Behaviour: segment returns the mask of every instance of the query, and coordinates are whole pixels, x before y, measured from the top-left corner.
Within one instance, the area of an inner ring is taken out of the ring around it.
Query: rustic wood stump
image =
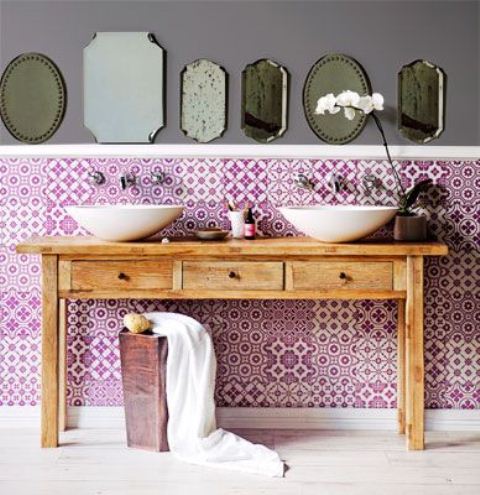
[[[167,337],[158,336],[150,332],[141,334],[133,334],[124,328],[119,335],[125,414],[127,434],[127,443],[129,447],[153,451],[168,451],[167,429],[168,413],[166,398],[166,362],[168,351]]]

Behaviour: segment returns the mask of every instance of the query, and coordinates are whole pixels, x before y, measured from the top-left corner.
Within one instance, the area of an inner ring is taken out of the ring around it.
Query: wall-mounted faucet
[[[327,182],[329,186],[332,193],[335,194],[341,191],[343,184],[343,178],[334,171],[332,172],[331,172],[327,178]]]
[[[310,190],[313,189],[313,184],[309,178],[306,175],[299,173],[295,179],[295,183],[297,187]]]
[[[122,189],[122,190],[126,190],[127,188],[135,185],[137,181],[136,177],[134,174],[130,173],[126,173],[126,174],[120,177],[120,181]]]

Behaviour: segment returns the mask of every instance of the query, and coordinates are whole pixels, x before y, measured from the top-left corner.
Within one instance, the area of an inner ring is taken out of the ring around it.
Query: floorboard
[[[125,448],[125,432],[114,429],[97,429],[70,430],[61,435],[61,448],[41,450],[38,446],[38,431],[25,429],[15,430],[0,429],[0,493],[14,493],[18,495],[209,495],[402,495],[480,495],[480,434],[456,432],[427,433],[428,450],[421,452],[405,452],[403,439],[392,432],[303,430],[236,430],[242,435],[255,442],[261,442],[276,449],[289,466],[284,479],[275,479],[189,465],[176,460],[169,453],[159,454]]]

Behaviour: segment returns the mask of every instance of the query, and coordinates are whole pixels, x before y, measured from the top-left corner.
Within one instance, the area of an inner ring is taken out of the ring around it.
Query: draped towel
[[[144,314],[153,324],[152,332],[166,337],[168,341],[166,388],[169,417],[167,432],[170,450],[176,457],[191,463],[277,477],[283,477],[284,465],[276,452],[260,444],[254,444],[230,432],[216,428],[214,396],[216,361],[211,337],[199,322],[185,315],[165,312],[155,312]]]

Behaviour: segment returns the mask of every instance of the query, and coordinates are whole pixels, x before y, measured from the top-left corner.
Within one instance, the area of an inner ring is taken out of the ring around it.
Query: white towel
[[[234,434],[221,429],[216,429],[214,395],[216,361],[211,337],[202,325],[190,317],[180,314],[161,312],[145,313],[146,318],[153,322],[153,332],[166,337],[168,341],[166,388],[169,419],[167,431],[169,446],[174,455],[188,462],[204,465],[278,477],[283,477],[284,465],[277,453],[260,444],[254,444]]]

